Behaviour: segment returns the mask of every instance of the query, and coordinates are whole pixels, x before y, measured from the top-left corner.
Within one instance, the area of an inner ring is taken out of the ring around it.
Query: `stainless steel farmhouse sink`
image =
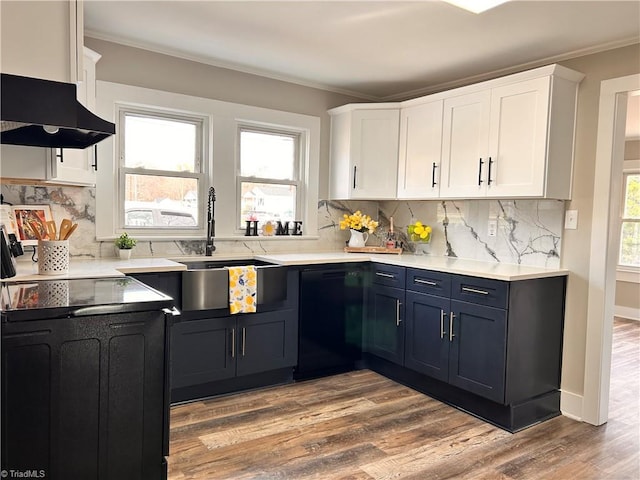
[[[222,309],[229,307],[229,279],[226,267],[248,265],[255,265],[257,272],[257,305],[279,302],[287,299],[287,267],[251,260],[234,260],[230,261],[214,260],[208,261],[184,262],[188,269],[182,272],[182,307],[184,311]]]

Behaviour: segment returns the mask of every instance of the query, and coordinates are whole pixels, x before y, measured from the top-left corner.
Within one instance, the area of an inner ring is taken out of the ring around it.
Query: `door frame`
[[[624,155],[624,128],[626,121],[627,92],[640,89],[640,74],[601,81],[593,198],[588,300],[582,419],[594,425],[601,425],[607,421],[608,414],[614,308],[619,236],[618,220],[621,198],[617,193],[622,186],[622,175]]]

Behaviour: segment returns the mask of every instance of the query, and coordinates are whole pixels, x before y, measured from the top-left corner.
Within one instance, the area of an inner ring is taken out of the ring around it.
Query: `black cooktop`
[[[2,315],[2,320],[9,322],[61,318],[155,310],[170,307],[174,304],[171,298],[130,277],[54,280],[26,282],[2,282],[0,311]]]

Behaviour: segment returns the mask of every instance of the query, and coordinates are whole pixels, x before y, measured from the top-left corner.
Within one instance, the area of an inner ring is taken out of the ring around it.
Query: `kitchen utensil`
[[[74,223],[67,233],[64,239],[65,240],[69,239],[69,238],[76,229],[77,229],[78,225],[77,223]]]
[[[46,224],[49,237],[50,240],[57,240],[57,232],[56,225],[54,221],[47,221]]]
[[[39,225],[34,221],[29,221],[28,224],[37,240],[41,240],[43,239],[39,229]]]
[[[65,240],[69,232],[69,231],[72,227],[72,223],[70,219],[64,218],[61,223],[59,238],[61,240]]]

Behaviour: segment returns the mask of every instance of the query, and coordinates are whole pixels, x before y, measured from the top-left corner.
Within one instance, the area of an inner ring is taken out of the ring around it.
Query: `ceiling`
[[[640,5],[639,1],[511,1],[478,15],[440,1],[283,1],[113,1],[89,0],[84,3],[86,35],[242,71],[354,95],[371,100],[404,99],[448,88],[462,81],[475,81],[580,55],[640,42]]]
[[[438,0],[398,1],[193,1],[113,1],[89,0],[84,3],[86,35],[227,68],[353,95],[373,101],[400,100],[577,56],[640,42],[640,1],[562,1],[512,1],[477,15]],[[639,97],[630,99],[626,138],[640,139]]]

